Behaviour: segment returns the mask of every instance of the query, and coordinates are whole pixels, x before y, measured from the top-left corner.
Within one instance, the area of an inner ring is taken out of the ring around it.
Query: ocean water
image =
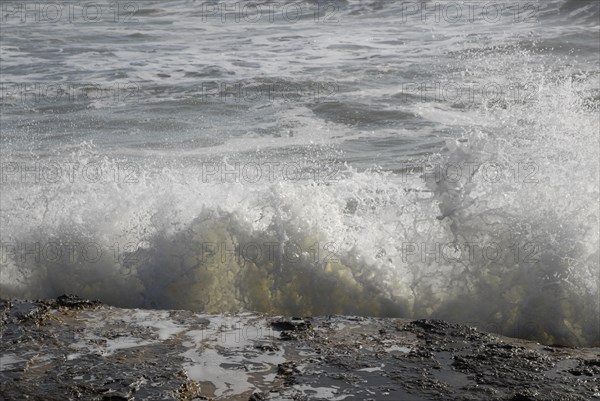
[[[186,309],[209,312],[248,311],[301,315],[349,314],[417,318],[432,317],[471,324],[488,331],[559,345],[600,346],[599,175],[600,37],[599,2],[578,0],[522,1],[306,1],[252,2],[175,0],[111,2],[3,2],[0,52],[2,88],[0,221],[1,225],[0,296],[36,298],[72,293],[124,307]]]

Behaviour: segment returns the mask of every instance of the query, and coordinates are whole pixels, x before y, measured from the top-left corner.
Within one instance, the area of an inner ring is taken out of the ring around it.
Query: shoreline
[[[121,309],[71,296],[62,296],[54,300],[0,300],[2,331],[0,378],[1,399],[66,400],[235,400],[248,401],[283,400],[480,400],[543,401],[600,399],[600,348],[574,348],[545,346],[534,342],[486,333],[467,326],[436,320],[418,320],[345,316],[297,318],[248,313],[214,315],[175,310]]]

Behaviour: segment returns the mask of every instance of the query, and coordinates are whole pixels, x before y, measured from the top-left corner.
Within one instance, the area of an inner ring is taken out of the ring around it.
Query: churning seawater
[[[214,312],[249,310],[286,314],[347,314],[438,318],[467,323],[506,335],[568,345],[600,345],[599,165],[600,41],[599,2],[578,0],[469,2],[368,0],[251,2],[174,0],[107,2],[2,2],[1,254],[0,289],[2,297],[50,297],[69,292],[126,307],[177,308]]]

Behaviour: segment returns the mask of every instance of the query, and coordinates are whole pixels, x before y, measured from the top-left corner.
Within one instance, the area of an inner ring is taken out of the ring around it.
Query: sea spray
[[[469,24],[395,19],[403,2],[348,2],[340,9],[346,25],[340,25],[353,43],[339,43],[314,37],[314,25],[294,25],[299,35],[289,36],[289,25],[257,29],[254,39],[269,44],[246,55],[288,83],[314,84],[315,71],[329,71],[326,81],[339,81],[338,93],[326,103],[278,98],[270,102],[205,102],[193,85],[205,76],[222,84],[265,84],[254,65],[227,58],[222,49],[240,45],[223,24],[209,26],[204,40],[144,17],[150,31],[142,34],[133,26],[126,50],[120,49],[111,33],[103,39],[115,47],[86,74],[87,49],[97,45],[90,36],[91,45],[52,52],[57,70],[67,78],[114,81],[115,75],[144,80],[137,103],[114,102],[113,96],[88,103],[22,106],[19,98],[2,98],[7,111],[3,125],[0,290],[3,297],[39,298],[74,293],[124,307],[175,308],[215,312],[248,310],[284,314],[351,314],[415,318],[432,317],[464,322],[498,333],[568,345],[599,345],[598,131],[597,2],[553,1],[542,8],[535,23],[478,20]],[[33,62],[38,42],[25,43],[17,31],[42,29],[39,38],[53,38],[38,25],[15,29],[4,49],[7,78],[23,82],[22,74],[47,70]],[[155,66],[131,69],[130,52],[146,53],[146,33],[157,43],[156,62],[164,71],[157,78]],[[452,90],[427,97],[415,92],[424,81],[428,88],[488,88],[454,98]],[[189,2],[174,2],[165,17],[191,24]],[[254,181],[255,165],[266,166],[283,165],[278,174]],[[198,67],[197,53],[214,56],[214,65]],[[54,34],[73,35],[70,26],[53,25]],[[174,37],[191,47],[189,52],[172,46]],[[325,61],[333,57],[345,61],[333,69]],[[336,26],[319,26],[337,39]],[[376,19],[377,24],[366,24],[354,14]],[[158,6],[150,15],[166,11]]]

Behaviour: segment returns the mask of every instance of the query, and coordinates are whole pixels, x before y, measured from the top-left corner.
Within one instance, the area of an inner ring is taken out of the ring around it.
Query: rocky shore
[[[384,400],[405,401],[438,400],[567,401],[600,399],[600,348],[577,349],[547,346],[485,333],[466,326],[431,320],[408,320],[339,316],[304,318],[275,317],[249,313],[212,315],[181,311],[119,309],[71,296],[62,296],[54,300],[1,300],[0,305],[2,341],[0,345],[0,400],[227,400],[254,401],[277,400]]]

